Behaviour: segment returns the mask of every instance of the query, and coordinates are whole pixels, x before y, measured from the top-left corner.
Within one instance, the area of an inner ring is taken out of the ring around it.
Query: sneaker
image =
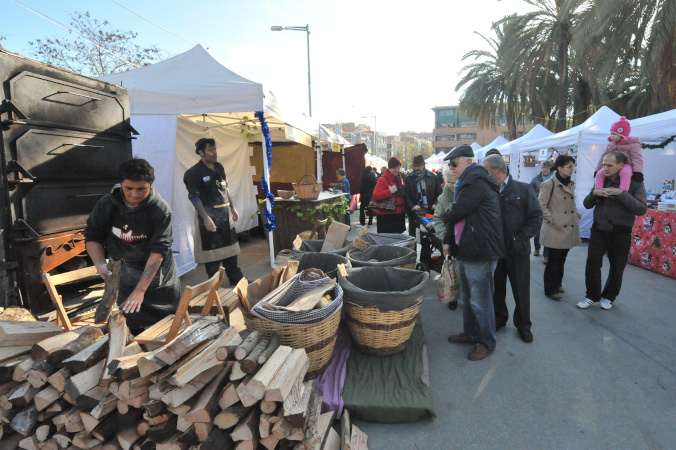
[[[600,307],[605,310],[608,310],[612,308],[614,303],[607,299],[602,299],[602,300],[600,303]]]
[[[493,352],[493,350],[489,349],[482,343],[478,343],[472,351],[468,356],[468,359],[472,361],[477,361],[481,360],[485,358]]]
[[[587,298],[583,299],[585,300],[580,301],[577,305],[578,308],[582,309],[586,309],[591,306],[597,305],[599,303],[597,302]]]
[[[450,335],[448,339],[449,342],[457,344],[474,344],[477,342],[471,341],[464,333],[460,333],[455,335]]]
[[[539,250],[537,250],[534,252],[534,256],[540,256],[540,254]]]

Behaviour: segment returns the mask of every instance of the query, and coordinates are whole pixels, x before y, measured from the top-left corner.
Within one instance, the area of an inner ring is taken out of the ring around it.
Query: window
[[[435,137],[435,141],[452,141],[456,140],[456,135],[436,135]]]
[[[461,133],[457,135],[457,140],[475,140],[476,138],[476,133]]]

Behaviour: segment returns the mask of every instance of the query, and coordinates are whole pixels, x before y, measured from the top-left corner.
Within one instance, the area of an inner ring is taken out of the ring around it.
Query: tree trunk
[[[568,69],[568,50],[570,43],[570,34],[567,25],[563,25],[562,36],[560,45],[558,49],[559,75],[558,100],[556,132],[564,131],[567,128],[566,117],[568,102],[569,78]]]

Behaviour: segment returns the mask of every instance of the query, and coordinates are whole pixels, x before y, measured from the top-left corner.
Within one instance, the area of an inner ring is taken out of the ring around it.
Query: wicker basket
[[[309,368],[305,378],[310,379],[315,377],[322,373],[328,364],[336,342],[338,328],[341,316],[341,309],[338,309],[334,314],[325,320],[316,324],[294,326],[277,324],[254,316],[250,314],[244,314],[245,323],[248,329],[255,330],[267,337],[276,332],[280,337],[280,343],[294,348],[305,348],[309,361]]]
[[[400,352],[405,349],[412,334],[423,297],[421,296],[416,304],[404,310],[383,312],[376,307],[362,308],[346,300],[344,306],[347,316],[347,322],[351,335],[359,349],[364,353],[377,356],[389,356]]]
[[[312,175],[308,174],[300,178],[299,183],[292,183],[295,193],[299,200],[316,200],[319,196],[322,189],[322,183],[316,181],[316,177]],[[302,180],[306,177],[311,177],[314,181],[310,183],[304,183]]]

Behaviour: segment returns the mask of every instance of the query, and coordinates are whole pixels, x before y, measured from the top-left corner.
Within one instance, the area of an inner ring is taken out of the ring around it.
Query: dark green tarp
[[[344,408],[348,409],[351,416],[374,422],[391,423],[414,422],[430,414],[434,416],[434,406],[429,384],[429,377],[426,371],[427,364],[425,350],[425,339],[420,318],[419,316],[411,338],[406,349],[402,352],[391,356],[383,357],[365,355],[353,346],[347,361],[346,376],[343,391]]]

